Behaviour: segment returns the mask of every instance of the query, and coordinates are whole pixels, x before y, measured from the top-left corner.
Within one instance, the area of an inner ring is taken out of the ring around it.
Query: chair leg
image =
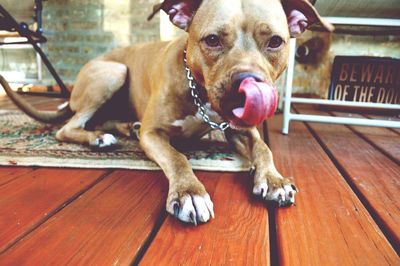
[[[40,56],[43,62],[44,63],[51,74],[56,81],[59,86],[60,86],[61,92],[60,92],[62,97],[68,97],[70,94],[65,85],[52,65],[45,54],[39,46],[31,37],[27,37],[29,43],[33,46],[35,50]]]
[[[34,32],[30,30],[25,23],[19,24],[14,18],[11,14],[9,14],[0,4],[0,13],[2,17],[2,21],[5,23],[8,28],[12,29],[12,31],[16,31],[23,37],[27,38],[27,43],[31,44],[35,50],[40,56],[43,62],[59,86],[61,90],[60,95],[62,97],[68,97],[70,94],[68,90],[56,71],[50,62],[47,57],[38,44],[38,42],[45,42],[48,40],[39,32]],[[41,16],[38,16],[38,13],[41,12],[41,1],[36,0],[36,15],[41,21]],[[33,36],[39,40],[35,40],[31,37]]]

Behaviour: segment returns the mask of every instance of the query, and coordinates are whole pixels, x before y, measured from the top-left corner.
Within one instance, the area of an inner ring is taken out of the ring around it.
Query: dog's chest
[[[173,128],[174,127],[180,132],[177,134],[185,138],[200,137],[207,133],[211,128],[208,124],[204,122],[203,118],[198,111],[195,115],[188,115],[183,119],[175,120],[172,124]],[[210,120],[218,123],[222,122],[222,118],[214,111],[211,108],[209,102],[206,105],[206,114],[210,119]]]

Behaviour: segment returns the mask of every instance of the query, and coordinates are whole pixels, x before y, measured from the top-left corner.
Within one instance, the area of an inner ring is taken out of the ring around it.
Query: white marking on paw
[[[108,147],[113,145],[117,143],[117,139],[111,134],[105,134],[100,136],[93,142],[95,143],[91,143],[91,146],[102,148]]]
[[[213,208],[213,204],[208,194],[203,196],[195,195],[194,196],[186,195],[181,198],[179,205],[175,200],[167,210],[167,211],[174,215],[180,220],[187,223],[192,223],[196,225],[198,221],[204,223],[215,217]],[[177,204],[181,208],[177,211],[173,206]]]
[[[275,201],[279,201],[280,200],[285,201],[285,190],[283,188],[279,188],[277,189],[271,189],[269,193],[267,193],[267,199]]]
[[[196,212],[191,198],[190,195],[185,195],[181,200],[182,207],[181,208],[178,215],[178,219],[185,222],[196,223]]]
[[[268,184],[266,183],[260,183],[262,184],[258,184],[254,186],[253,190],[253,194],[262,196],[262,198],[265,198],[267,194],[268,188]]]
[[[196,211],[196,215],[197,219],[201,222],[207,222],[210,218],[210,212],[206,204],[206,202],[204,198],[196,195],[197,196],[193,196],[193,203]]]
[[[104,134],[102,137],[103,141],[104,142],[100,143],[100,147],[106,147],[111,146],[117,143],[117,141],[115,137],[111,134]]]
[[[210,196],[207,194],[204,196],[203,196],[205,200],[206,205],[209,211],[212,218],[215,218],[215,214],[213,209],[213,205],[214,206],[212,201],[211,200]]]

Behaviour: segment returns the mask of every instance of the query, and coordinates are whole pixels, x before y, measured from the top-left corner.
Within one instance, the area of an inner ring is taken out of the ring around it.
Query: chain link
[[[228,127],[229,129],[229,123],[225,122],[223,122],[219,124],[211,120],[209,116],[206,113],[207,110],[201,99],[199,95],[199,91],[197,87],[197,84],[193,77],[189,68],[187,65],[186,52],[186,50],[184,50],[184,60],[185,68],[189,85],[189,87],[191,91],[191,95],[193,99],[194,103],[198,108],[198,111],[202,118],[204,122],[208,124],[212,129],[218,129],[222,131],[225,131]]]

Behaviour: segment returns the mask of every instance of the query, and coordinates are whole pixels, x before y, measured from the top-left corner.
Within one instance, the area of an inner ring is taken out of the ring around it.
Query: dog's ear
[[[334,29],[333,25],[326,21],[319,15],[317,11],[309,1],[305,0],[283,0],[282,3],[287,16],[289,28],[290,33],[291,37],[296,37],[306,30],[310,26],[318,23],[326,30],[332,32]]]
[[[172,23],[178,27],[182,29],[187,30],[188,27],[196,11],[201,4],[201,0],[166,0],[161,3],[154,6],[152,14],[148,18],[148,20],[152,19],[156,13],[160,11],[161,9],[166,12],[169,16]]]

